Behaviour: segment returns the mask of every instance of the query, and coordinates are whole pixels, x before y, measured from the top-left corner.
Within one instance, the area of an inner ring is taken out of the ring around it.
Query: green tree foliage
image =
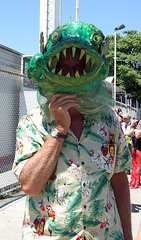
[[[141,32],[137,32],[136,30],[131,30],[129,31],[124,31],[122,36],[119,34],[117,34],[117,43],[116,47],[117,63],[117,86],[121,87],[127,91],[127,93],[131,93],[134,98],[139,100],[141,103]],[[108,62],[109,60],[110,70],[109,75],[114,77],[114,36],[110,36],[110,39],[109,52],[107,56]]]

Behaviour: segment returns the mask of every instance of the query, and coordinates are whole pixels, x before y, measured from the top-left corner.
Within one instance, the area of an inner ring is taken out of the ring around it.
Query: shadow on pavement
[[[27,195],[23,193],[19,193],[21,194],[11,195],[10,197],[0,200],[0,209],[15,201]]]
[[[139,213],[140,210],[141,212],[141,205],[139,204],[132,204],[132,212],[135,213]]]

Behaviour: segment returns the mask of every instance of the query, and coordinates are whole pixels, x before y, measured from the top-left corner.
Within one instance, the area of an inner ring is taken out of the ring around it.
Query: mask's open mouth
[[[60,52],[59,52],[54,56],[56,57],[50,58],[47,62],[47,67],[49,71],[60,76],[70,77],[74,77],[78,78],[83,75],[83,76],[91,72],[95,65],[97,69],[97,64],[95,63],[93,59],[91,59],[90,55],[86,53],[84,49],[81,49],[77,47],[68,47],[70,48],[65,48]]]

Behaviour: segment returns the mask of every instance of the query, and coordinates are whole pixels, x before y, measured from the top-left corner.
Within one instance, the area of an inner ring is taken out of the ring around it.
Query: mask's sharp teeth
[[[70,78],[70,74],[69,71],[65,77]]]
[[[63,53],[66,59],[66,47],[63,51]]]
[[[90,58],[90,57],[87,53],[86,55],[86,64],[87,64]]]
[[[48,64],[49,68],[51,68],[52,58],[48,60]]]
[[[86,75],[86,73],[84,69],[83,70],[83,75]]]
[[[91,67],[93,67],[94,63],[93,59],[92,61],[91,59]]]
[[[57,74],[61,76],[62,76],[62,68]]]
[[[79,71],[78,73],[78,69],[75,74],[75,77],[79,78],[80,76]]]
[[[50,71],[53,73],[55,73],[55,68]]]
[[[73,59],[75,57],[76,49],[76,47],[72,47],[72,51]]]
[[[85,53],[85,52],[82,48],[81,51],[80,55],[79,60],[81,60],[83,56]]]
[[[57,60],[59,61],[60,55],[59,51],[56,55]]]

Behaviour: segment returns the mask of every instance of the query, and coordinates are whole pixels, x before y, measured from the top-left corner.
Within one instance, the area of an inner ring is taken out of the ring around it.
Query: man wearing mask
[[[131,168],[131,162],[130,153],[124,136],[121,130],[119,122],[114,112],[111,107],[112,100],[108,91],[102,80],[108,75],[108,64],[105,56],[108,49],[108,38],[105,38],[101,31],[91,24],[80,22],[68,23],[57,28],[50,36],[47,43],[40,54],[36,54],[29,63],[28,70],[28,76],[38,83],[38,100],[40,104],[40,108],[35,109],[21,118],[17,131],[17,146],[22,146],[22,151],[17,148],[13,171],[18,178],[27,197],[23,228],[23,240],[41,239],[54,240],[58,239],[63,240],[98,240],[109,239],[132,240],[131,225],[131,215],[129,189],[127,177],[125,171]]]

